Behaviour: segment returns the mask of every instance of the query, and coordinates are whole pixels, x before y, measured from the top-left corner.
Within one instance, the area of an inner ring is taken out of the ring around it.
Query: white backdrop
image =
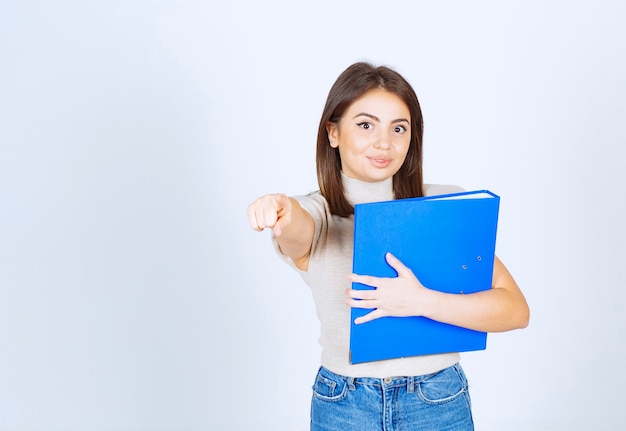
[[[89,2],[3,1],[0,10],[0,430],[307,430],[311,383],[319,363],[318,327],[309,290],[272,252],[268,233],[255,233],[247,227],[246,206],[258,195],[269,192],[304,193],[317,188],[314,163],[315,133],[327,92],[338,74],[353,61],[366,60],[395,67],[415,86],[425,117],[425,181],[458,184],[467,189],[487,188],[502,196],[497,251],[525,291],[532,313],[530,326],[522,331],[490,335],[487,351],[464,354],[462,362],[470,378],[477,430],[611,430],[626,420],[623,402],[626,318],[626,242],[623,157],[626,144],[626,7],[622,1],[319,1],[305,3],[281,1],[127,1]]]

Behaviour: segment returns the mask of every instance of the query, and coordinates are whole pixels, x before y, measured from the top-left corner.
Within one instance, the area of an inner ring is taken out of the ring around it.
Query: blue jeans
[[[313,394],[311,408],[311,431],[414,431],[474,430],[467,380],[460,365],[456,364],[439,372],[420,376],[384,378],[359,378],[340,376],[323,367],[319,369],[313,388]]]

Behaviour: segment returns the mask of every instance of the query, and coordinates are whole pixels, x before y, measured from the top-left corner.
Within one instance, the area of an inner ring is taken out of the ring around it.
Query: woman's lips
[[[386,156],[380,156],[376,155],[378,156],[369,156],[367,157],[372,165],[378,168],[383,168],[387,167],[391,163],[392,159]]]

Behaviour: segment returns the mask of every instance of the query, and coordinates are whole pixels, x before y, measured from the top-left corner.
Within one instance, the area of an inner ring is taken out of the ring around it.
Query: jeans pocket
[[[313,392],[313,396],[319,399],[327,401],[339,401],[346,397],[348,387],[347,382],[341,377],[329,371],[322,367],[318,372],[312,388]]]
[[[436,405],[450,402],[467,393],[468,389],[467,381],[461,368],[455,365],[430,376],[418,383],[416,392],[422,401],[428,404]]]

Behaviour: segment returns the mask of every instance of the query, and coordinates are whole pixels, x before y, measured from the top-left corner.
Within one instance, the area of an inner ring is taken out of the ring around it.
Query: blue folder
[[[390,252],[411,269],[425,287],[453,294],[469,294],[491,288],[500,197],[487,190],[466,192],[355,205],[353,273],[385,277],[397,277],[396,271],[386,263],[385,254]],[[351,308],[350,359],[351,364],[429,354],[482,350],[486,348],[487,333],[438,322],[424,317],[385,317],[357,325],[353,320],[372,311],[368,309]],[[353,289],[374,289],[369,286],[353,282]]]

